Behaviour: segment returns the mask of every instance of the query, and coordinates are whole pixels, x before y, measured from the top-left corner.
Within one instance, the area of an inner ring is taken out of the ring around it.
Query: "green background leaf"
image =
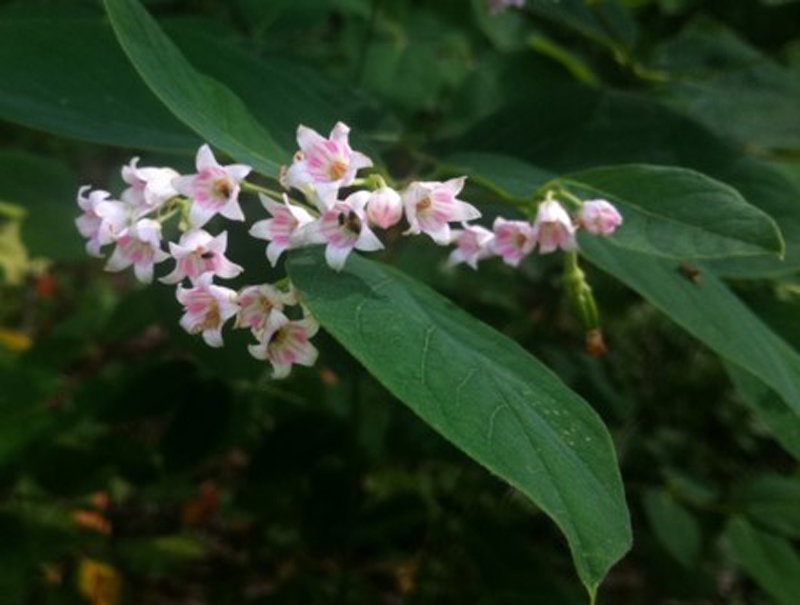
[[[288,265],[292,279],[319,322],[392,392],[453,443],[528,496],[555,521],[567,537],[581,579],[591,592],[630,545],[630,527],[613,447],[605,427],[591,407],[517,344],[463,312],[449,301],[392,268],[352,255],[341,275],[326,267],[320,248],[294,253]]]

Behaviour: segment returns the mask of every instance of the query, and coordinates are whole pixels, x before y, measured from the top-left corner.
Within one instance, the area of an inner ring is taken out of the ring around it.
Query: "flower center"
[[[209,307],[202,323],[199,327],[200,331],[207,329],[213,329],[217,327],[221,321],[221,316],[219,306],[214,300],[209,305]]]
[[[348,214],[340,214],[337,218],[339,226],[348,231],[354,234],[359,234],[362,227],[362,222],[355,212],[350,211]]]
[[[232,195],[233,191],[233,185],[229,178],[219,178],[214,181],[212,185],[212,189],[215,195],[220,198],[227,199]]]
[[[427,196],[417,203],[416,208],[418,212],[427,210],[431,207],[433,202],[429,196]]]
[[[515,237],[515,240],[517,247],[522,248],[524,247],[527,241],[527,238],[525,234],[519,231]]]
[[[329,169],[329,177],[333,180],[338,180],[344,177],[348,170],[349,166],[347,162],[340,160],[336,160],[331,163]]]

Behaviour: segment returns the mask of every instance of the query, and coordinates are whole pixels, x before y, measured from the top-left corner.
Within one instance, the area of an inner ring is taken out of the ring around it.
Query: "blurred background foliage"
[[[234,333],[223,350],[211,350],[181,331],[171,288],[137,286],[128,276],[103,274],[101,262],[88,260],[74,225],[77,186],[89,183],[119,191],[119,165],[133,155],[188,170],[199,139],[165,109],[141,81],[118,45],[99,3],[92,0],[19,0],[0,7],[0,478],[0,601],[5,605],[41,603],[148,604],[286,603],[556,605],[586,602],[563,541],[552,524],[523,498],[456,450],[394,399],[328,336],[320,337],[321,363],[275,383]],[[294,149],[294,130],[300,121],[325,132],[340,118],[353,126],[357,147],[382,158],[397,178],[490,163],[513,192],[521,160],[556,174],[600,164],[637,161],[693,167],[730,184],[778,220],[787,240],[787,258],[714,263],[744,301],[794,347],[800,347],[800,29],[800,3],[792,0],[528,0],[526,9],[490,18],[481,0],[151,0],[144,2],[196,68],[232,88],[285,149]],[[417,240],[408,246],[398,239],[384,257],[524,345],[597,409],[614,435],[634,523],[635,547],[604,582],[601,604],[800,604],[800,475],[800,427],[776,395],[745,371],[724,363],[629,289],[597,270],[588,269],[604,314],[609,354],[596,360],[583,352],[583,333],[560,296],[560,266],[548,257],[531,258],[517,271],[490,260],[477,272],[443,270],[444,250]],[[231,227],[231,258],[269,279],[261,244]],[[494,190],[476,183],[469,192],[489,216],[500,211]],[[676,264],[676,273],[702,287],[703,270]]]

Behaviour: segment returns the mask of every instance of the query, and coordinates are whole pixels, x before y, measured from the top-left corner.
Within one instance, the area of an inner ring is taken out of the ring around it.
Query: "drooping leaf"
[[[800,480],[796,477],[787,477],[779,475],[767,474],[755,478],[743,486],[737,495],[736,502],[751,519],[762,526],[791,538],[800,538]]]
[[[328,269],[318,248],[293,254],[288,265],[292,280],[321,324],[394,394],[455,445],[528,496],[554,520],[567,537],[580,577],[592,593],[610,568],[630,547],[630,528],[614,452],[607,430],[592,409],[543,365],[509,339],[466,314],[435,292],[397,271],[354,255],[340,275]]]
[[[557,179],[569,187],[580,191],[584,199],[603,198],[617,205],[624,218],[624,224],[609,240],[613,245],[653,255],[686,259],[709,259],[783,252],[783,242],[776,224],[767,214],[750,204],[734,189],[720,182],[690,170],[646,165],[625,165],[597,168]]]
[[[696,563],[699,556],[701,544],[701,537],[699,525],[694,517],[667,492],[663,490],[650,490],[644,494],[643,501],[644,509],[651,527],[656,536],[667,551],[678,561],[687,568],[691,568]]]
[[[581,241],[582,253],[595,264],[638,292],[677,323],[724,358],[746,369],[775,390],[796,414],[800,414],[800,355],[780,338],[736,297],[718,277],[700,267],[699,283],[688,279],[679,271],[677,263],[658,259],[612,246],[593,237],[583,237]]]
[[[768,429],[770,433],[781,445],[788,452],[800,461],[800,418],[797,414],[775,391],[771,389],[761,380],[730,362],[725,362],[726,369],[742,401]]]
[[[252,117],[245,105],[235,94],[217,81],[197,71],[142,6],[138,0],[105,0],[105,6],[119,41],[134,66],[149,87],[175,115],[208,142],[240,162],[248,164],[266,175],[277,176],[280,164],[289,162],[287,153],[279,147],[264,127]]]
[[[729,523],[725,534],[731,546],[735,557],[745,570],[760,586],[766,592],[782,605],[796,605],[800,600],[800,558],[789,541],[756,529],[742,518],[735,517]]]

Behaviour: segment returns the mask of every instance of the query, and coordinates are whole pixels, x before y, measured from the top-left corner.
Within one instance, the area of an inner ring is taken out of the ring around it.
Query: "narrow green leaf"
[[[343,273],[337,275],[326,266],[320,248],[295,252],[289,260],[289,271],[304,300],[323,326],[394,394],[455,445],[528,496],[554,520],[566,536],[581,579],[592,594],[609,569],[630,547],[630,526],[614,450],[608,432],[595,412],[543,365],[514,342],[465,313],[447,299],[392,268],[352,255]]]
[[[118,40],[136,69],[150,88],[175,115],[212,145],[226,152],[236,160],[250,165],[266,175],[277,176],[280,164],[288,162],[288,156],[274,141],[265,128],[252,117],[243,103],[237,96],[219,82],[200,73],[188,62],[179,50],[137,0],[103,0]]]
[[[624,225],[608,240],[617,246],[658,256],[687,259],[713,259],[769,253],[783,254],[784,246],[777,225],[766,213],[749,204],[734,188],[699,173],[686,169],[644,165],[623,165],[598,168],[570,175],[559,179],[571,189],[579,191],[584,198],[605,198],[617,205],[624,218]]]
[[[761,525],[791,538],[800,538],[800,478],[775,475],[761,475],[746,484],[737,495],[736,502],[751,519]]]
[[[731,292],[720,279],[701,267],[700,283],[696,283],[681,274],[676,263],[621,249],[593,237],[582,237],[581,241],[582,253],[594,263],[637,291],[676,322],[724,358],[747,369],[777,392],[796,414],[800,414],[800,355],[782,340]]]
[[[692,568],[696,563],[699,556],[701,545],[701,536],[699,524],[694,517],[667,492],[663,490],[649,490],[643,496],[643,506],[652,530],[665,549],[679,562],[686,568]]]
[[[800,461],[800,416],[773,390],[762,381],[740,367],[726,361],[726,369],[742,401],[767,428],[772,436],[779,442],[784,449]]]
[[[761,587],[766,592],[782,605],[797,605],[800,601],[800,558],[788,541],[758,530],[741,518],[735,517],[729,523],[725,534],[732,548],[735,558],[745,570]]]

